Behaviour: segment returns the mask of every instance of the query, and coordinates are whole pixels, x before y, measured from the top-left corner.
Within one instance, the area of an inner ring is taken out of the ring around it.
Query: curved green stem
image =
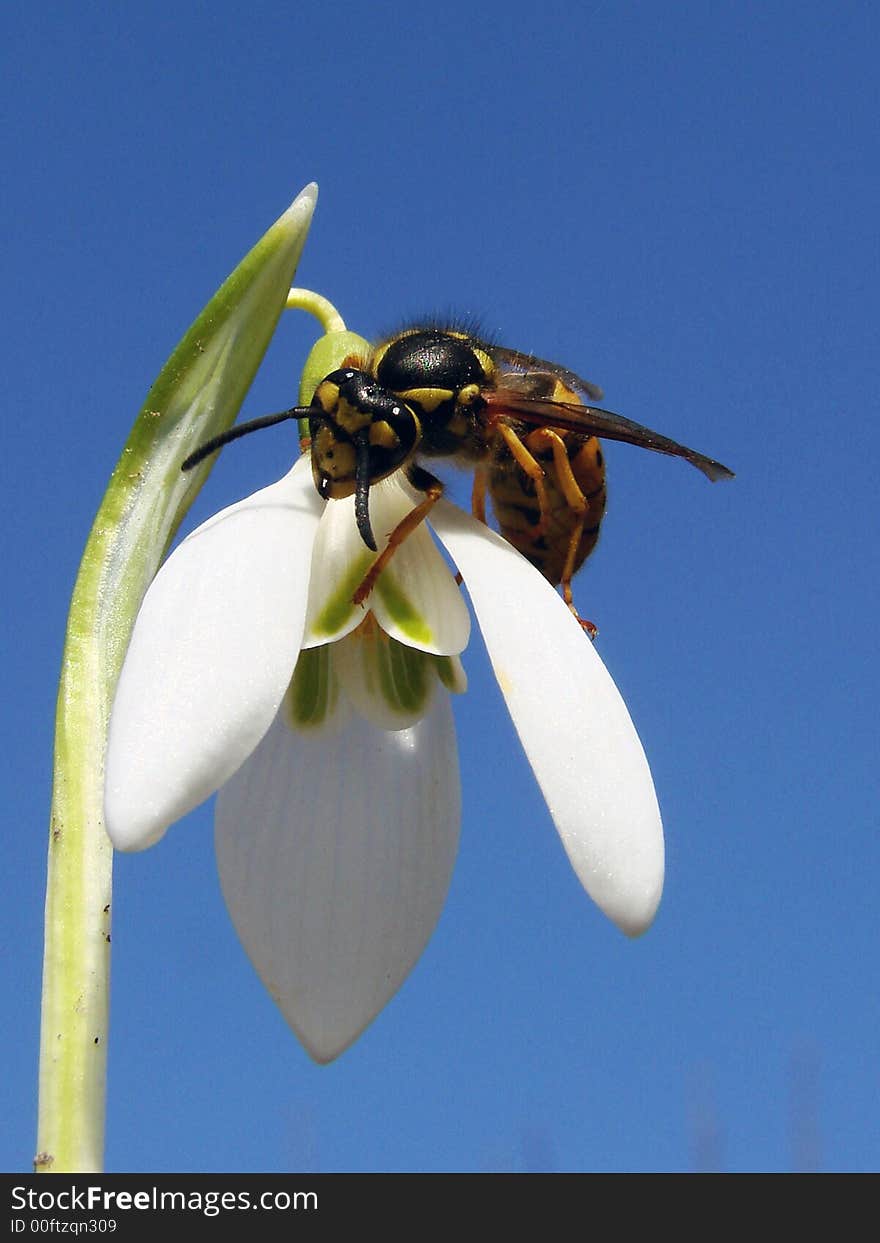
[[[321,324],[326,334],[346,331],[346,326],[340,314],[330,301],[321,295],[303,288],[291,288],[287,296],[286,309],[299,309],[311,313]]]
[[[314,208],[317,187],[307,187],[232,273],[178,345],[150,391],[117,464],[86,545],[71,604],[56,715],[55,768],[48,856],[36,1170],[59,1172],[100,1171],[103,1160],[109,981],[112,850],[103,828],[103,763],[108,719],[115,685],[140,602],[179,524],[208,474],[210,462],[182,475],[179,464],[191,449],[232,424],[283,311]]]

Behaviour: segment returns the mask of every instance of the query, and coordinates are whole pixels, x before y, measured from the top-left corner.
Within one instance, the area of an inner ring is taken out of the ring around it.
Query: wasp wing
[[[617,414],[593,407],[532,397],[523,397],[513,389],[500,388],[493,390],[485,390],[483,395],[491,412],[498,416],[509,415],[528,424],[595,436],[625,442],[665,454],[685,459],[713,481],[733,477],[733,472],[722,464],[648,428]]]
[[[536,356],[502,347],[492,346],[490,352],[496,363],[503,367],[509,367],[518,372],[536,372],[550,374],[575,393],[582,393],[592,401],[601,401],[604,391],[598,386],[584,379],[572,371],[556,363],[542,359]],[[503,386],[514,376],[505,376],[499,382]]]

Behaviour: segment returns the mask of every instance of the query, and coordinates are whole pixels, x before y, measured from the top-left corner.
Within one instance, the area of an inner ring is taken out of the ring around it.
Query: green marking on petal
[[[433,658],[437,674],[442,684],[452,693],[462,694],[467,689],[467,680],[459,658],[455,657],[435,655]]]
[[[338,699],[338,684],[330,666],[330,650],[328,645],[305,650],[301,652],[295,668],[288,697],[290,723],[294,728],[303,729],[314,728],[322,724],[332,713]]]
[[[389,705],[410,713],[426,707],[430,683],[427,675],[431,657],[388,636],[385,641],[378,645],[379,669],[382,693]]]
[[[387,634],[370,615],[364,625],[332,647],[332,669],[339,677],[341,705],[349,699],[357,712],[380,729],[392,731],[410,726],[423,717],[429,709],[436,687],[436,669],[434,656],[397,641]]]
[[[353,604],[352,597],[368,571],[373,559],[372,553],[365,549],[364,554],[357,556],[349,566],[347,572],[337,583],[334,589],[310,627],[310,632],[313,636],[330,638],[338,633],[355,613],[362,613],[361,607]]]
[[[402,633],[415,643],[428,644],[434,642],[434,633],[426,620],[403,590],[391,571],[386,570],[380,577],[375,589]]]

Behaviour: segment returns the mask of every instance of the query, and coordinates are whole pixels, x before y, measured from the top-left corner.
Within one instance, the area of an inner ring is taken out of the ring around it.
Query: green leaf
[[[40,1074],[38,1170],[89,1172],[102,1168],[109,976],[111,849],[103,827],[103,761],[112,696],[139,604],[176,529],[209,472],[210,460],[184,476],[179,463],[194,447],[232,425],[273,334],[295,272],[315,205],[317,190],[313,184],[304,190],[225,281],[177,346],[152,387],[122,452],[88,540],[71,602],[56,716],[55,769],[49,848]]]

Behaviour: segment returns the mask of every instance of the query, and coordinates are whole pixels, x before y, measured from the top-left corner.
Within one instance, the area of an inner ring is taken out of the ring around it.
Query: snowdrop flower
[[[185,539],[160,570],[143,602],[117,689],[106,760],[106,823],[112,842],[122,850],[141,850],[217,789],[216,846],[222,889],[236,929],[259,975],[313,1058],[328,1062],[350,1045],[402,984],[433,932],[446,895],[458,844],[460,791],[450,694],[466,686],[458,655],[468,642],[469,616],[462,594],[424,523],[399,548],[363,606],[351,599],[373,557],[358,536],[352,500],[320,501],[305,457],[282,480],[214,516]],[[514,724],[576,874],[601,909],[629,936],[649,926],[659,901],[663,874],[663,831],[649,769],[626,707],[591,643],[550,583],[502,538],[444,498],[431,511],[431,526],[458,568]],[[400,473],[370,489],[371,514],[380,544],[418,497]]]

